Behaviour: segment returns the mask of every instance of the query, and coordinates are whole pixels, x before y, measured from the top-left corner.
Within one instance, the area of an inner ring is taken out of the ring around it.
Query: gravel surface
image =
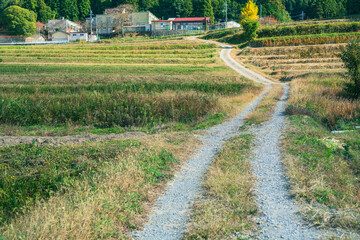
[[[203,147],[197,151],[195,155],[191,159],[186,162],[180,171],[168,185],[166,192],[157,200],[156,205],[149,217],[149,221],[145,226],[143,230],[132,234],[136,239],[180,239],[185,231],[188,221],[191,207],[195,200],[199,195],[203,178],[208,168],[212,162],[216,154],[222,147],[223,142],[233,136],[239,134],[239,127],[243,125],[243,121],[245,116],[250,113],[269,91],[269,89],[263,93],[239,115],[231,121],[213,127],[208,130],[208,134],[202,137]]]
[[[89,134],[69,136],[55,137],[49,137],[27,136],[0,136],[0,146],[10,146],[26,144],[34,144],[38,146],[50,145],[55,147],[65,145],[76,145],[84,143],[89,141],[92,142],[107,140],[115,140],[133,138],[137,138],[142,137],[147,135],[141,132],[128,132],[120,134],[115,134],[101,135]]]
[[[257,185],[255,191],[256,199],[261,215],[258,219],[260,230],[259,236],[256,239],[290,239],[294,240],[301,239],[317,239],[321,236],[320,231],[306,224],[297,212],[300,210],[294,199],[290,196],[286,178],[281,160],[280,141],[281,137],[281,133],[285,123],[285,114],[286,102],[290,88],[284,84],[284,94],[280,100],[273,115],[271,120],[255,130],[256,140],[256,146],[253,150],[253,156],[252,165],[254,174],[257,178]]]
[[[154,240],[159,239],[180,239],[186,230],[186,226],[188,222],[191,207],[201,191],[201,184],[204,176],[208,168],[212,162],[216,154],[222,147],[223,142],[232,137],[239,134],[239,129],[243,124],[244,117],[251,112],[269,91],[271,87],[269,85],[266,90],[239,115],[231,121],[213,127],[208,130],[208,134],[202,137],[203,147],[197,151],[195,155],[185,163],[180,172],[176,174],[173,180],[168,185],[168,187],[163,196],[158,199],[154,208],[149,217],[149,221],[141,231],[131,233],[136,239],[150,239]],[[226,45],[222,44],[223,48],[221,52],[221,58],[231,67],[237,69],[234,64],[230,65],[229,60],[225,56],[229,56],[231,49]],[[270,82],[257,79],[261,83],[267,84]]]

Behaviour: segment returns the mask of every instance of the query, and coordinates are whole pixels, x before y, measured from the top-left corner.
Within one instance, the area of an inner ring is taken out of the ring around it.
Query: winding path
[[[205,41],[218,44],[223,48],[220,55],[224,62],[240,74],[252,80],[267,85],[267,90],[253,102],[239,115],[231,121],[211,128],[208,134],[202,138],[203,146],[192,158],[185,163],[181,170],[168,185],[166,192],[158,199],[146,225],[142,231],[131,233],[136,239],[180,239],[186,230],[192,205],[201,191],[202,180],[216,153],[221,149],[223,142],[232,137],[239,134],[239,128],[243,123],[244,117],[251,112],[270,90],[272,84],[277,84],[254,72],[244,67],[234,60],[230,55],[232,47],[228,45],[211,41]],[[280,141],[281,133],[285,120],[284,114],[289,88],[286,84],[281,84],[284,88],[284,94],[278,104],[271,120],[259,128],[256,133],[256,146],[253,150],[253,159],[252,164],[254,173],[259,181],[255,190],[256,200],[262,215],[259,220],[260,233],[257,239],[316,239],[319,234],[317,230],[306,225],[297,214],[298,209],[295,202],[288,193],[285,176],[281,162]]]

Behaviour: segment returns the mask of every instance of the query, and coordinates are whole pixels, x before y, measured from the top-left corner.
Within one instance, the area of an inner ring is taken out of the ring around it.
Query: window
[[[85,34],[80,34],[80,37],[83,37],[84,35]]]
[[[165,23],[160,23],[160,25],[162,28],[165,27]]]
[[[76,34],[72,34],[73,37],[76,37]]]

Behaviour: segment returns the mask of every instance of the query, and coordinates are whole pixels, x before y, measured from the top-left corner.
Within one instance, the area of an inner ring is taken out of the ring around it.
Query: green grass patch
[[[194,205],[189,227],[185,239],[227,239],[233,236],[235,232],[240,234],[244,231],[254,228],[253,218],[257,212],[257,207],[251,190],[254,182],[251,173],[251,166],[248,158],[253,137],[250,135],[241,135],[241,136],[230,139],[218,155],[206,175],[206,178],[204,182],[203,197]]]

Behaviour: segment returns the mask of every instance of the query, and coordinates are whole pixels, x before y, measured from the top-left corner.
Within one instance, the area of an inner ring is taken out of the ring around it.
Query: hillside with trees
[[[17,5],[23,8],[33,11],[37,14],[37,20],[43,22],[53,18],[65,17],[71,20],[83,20],[88,16],[90,7],[95,14],[100,14],[107,8],[117,7],[120,4],[133,4],[138,11],[150,11],[160,18],[198,16],[216,17],[214,19],[225,19],[225,0],[2,0],[0,3],[0,13],[6,8],[12,5]],[[360,1],[356,0],[257,0],[256,3],[261,9],[262,16],[272,15],[280,21],[287,21],[291,19],[291,16],[299,16],[303,10],[306,18],[327,18],[340,17],[348,15],[360,14]],[[247,0],[227,0],[228,8],[228,15],[229,19],[240,20],[241,9],[244,7]]]

